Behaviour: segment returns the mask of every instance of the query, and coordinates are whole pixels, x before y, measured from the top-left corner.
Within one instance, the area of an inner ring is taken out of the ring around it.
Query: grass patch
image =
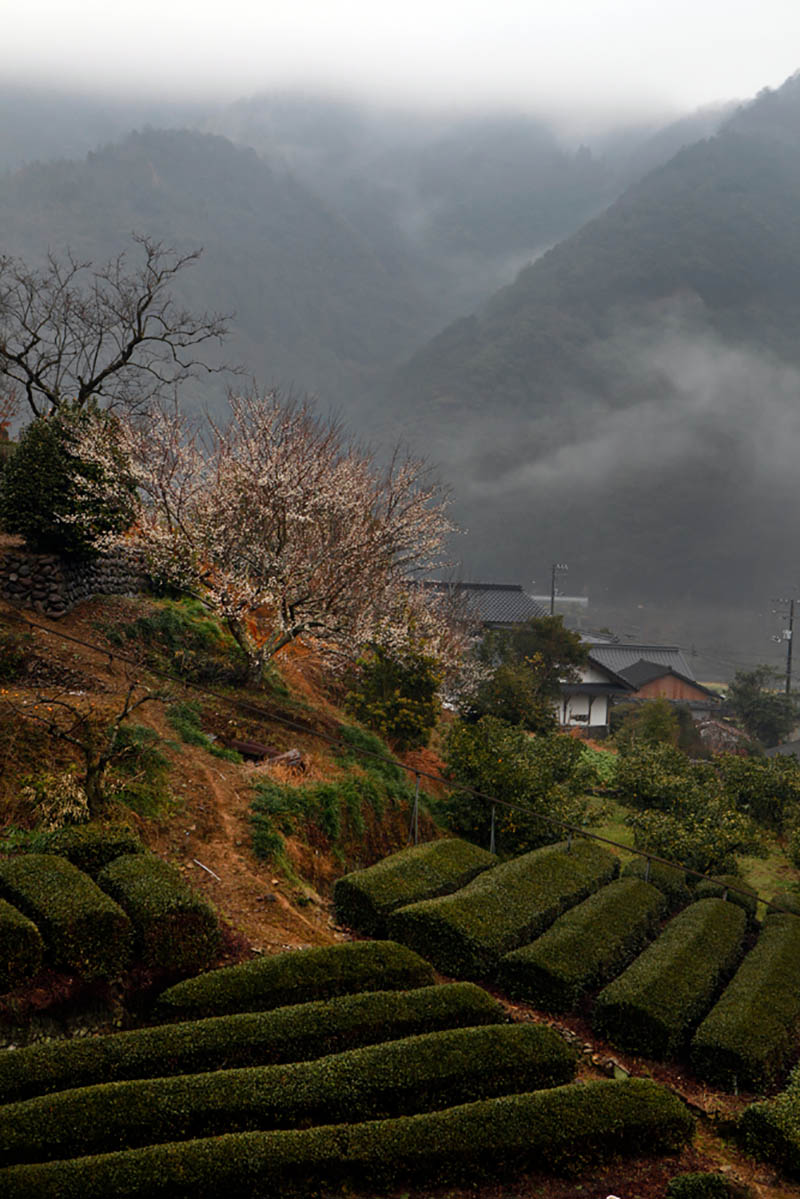
[[[116,736],[115,749],[128,751],[114,768],[112,786],[115,797],[142,817],[152,817],[161,813],[172,802],[168,782],[169,762],[159,748],[160,738],[157,732],[148,726],[136,724],[126,724],[119,727]]]
[[[284,837],[303,834],[306,839],[315,831],[327,840],[331,852],[337,853],[347,838],[364,836],[369,813],[380,820],[388,807],[412,803],[414,793],[404,770],[393,760],[384,742],[373,734],[353,726],[346,726],[339,731],[345,746],[335,751],[336,760],[351,771],[344,778],[333,781],[294,785],[265,780],[257,784],[251,808],[251,827],[254,852],[260,857],[271,859],[283,867],[287,866]],[[363,756],[360,751],[366,751],[373,756]]]
[[[167,721],[180,738],[183,743],[204,748],[215,757],[235,763],[242,763],[242,758],[239,753],[216,743],[202,729],[202,714],[200,704],[195,701],[183,701],[170,705],[166,714]]]

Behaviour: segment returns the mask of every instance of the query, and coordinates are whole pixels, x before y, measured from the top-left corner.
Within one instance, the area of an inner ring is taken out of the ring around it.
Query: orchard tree
[[[43,417],[67,404],[81,409],[94,401],[108,408],[139,409],[202,370],[214,370],[197,357],[198,349],[208,342],[221,341],[227,332],[226,319],[216,314],[196,314],[179,306],[171,291],[178,275],[200,257],[200,249],[182,254],[148,237],[134,234],[133,239],[139,264],[130,264],[126,252],[100,266],[78,259],[69,251],[62,257],[49,253],[42,268],[34,268],[19,259],[0,255],[0,386],[19,390],[34,417]]]
[[[347,438],[337,421],[320,419],[310,404],[272,393],[231,396],[228,423],[208,421],[205,439],[174,406],[153,408],[147,419],[127,421],[127,454],[143,498],[135,529],[147,552],[152,573],[170,585],[197,595],[222,616],[250,663],[253,683],[259,679],[265,662],[298,637],[312,635],[324,650],[353,660],[364,646],[378,642],[390,650],[407,638],[411,608],[429,623],[425,635],[429,647],[449,645],[449,634],[428,607],[424,616],[422,591],[408,584],[413,572],[437,565],[451,526],[446,515],[447,496],[422,461],[397,454],[383,469],[366,450]]]
[[[728,702],[747,733],[767,747],[777,745],[790,734],[800,718],[800,706],[795,695],[782,693],[777,690],[781,677],[771,666],[761,664],[751,671],[738,671],[728,689]]]

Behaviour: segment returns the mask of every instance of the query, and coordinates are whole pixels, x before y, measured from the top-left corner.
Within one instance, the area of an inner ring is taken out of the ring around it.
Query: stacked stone
[[[89,559],[65,559],[53,554],[36,554],[23,550],[9,549],[0,561],[0,597],[15,606],[30,609],[52,618],[63,616],[81,601],[97,594],[134,594],[144,589],[146,581],[141,555],[135,551],[122,551]]]

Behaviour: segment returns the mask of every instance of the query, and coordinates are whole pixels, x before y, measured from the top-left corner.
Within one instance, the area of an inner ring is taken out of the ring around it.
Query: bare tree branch
[[[196,354],[207,342],[221,342],[228,332],[228,317],[212,313],[197,314],[181,307],[171,293],[176,276],[199,259],[201,250],[181,254],[148,237],[134,233],[133,240],[143,262],[130,267],[125,252],[99,268],[68,253],[62,260],[50,252],[43,268],[37,270],[10,256],[0,256],[0,375],[19,388],[34,416],[42,416],[68,402],[82,408],[93,398],[112,408],[139,409],[199,372],[214,372],[231,368],[209,366]]]

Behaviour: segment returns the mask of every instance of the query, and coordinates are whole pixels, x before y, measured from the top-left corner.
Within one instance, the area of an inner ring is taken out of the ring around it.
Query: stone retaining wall
[[[133,550],[124,550],[90,559],[67,559],[51,554],[38,554],[15,548],[6,550],[0,558],[0,598],[16,606],[34,610],[53,619],[62,616],[81,601],[97,594],[134,594],[144,589],[147,581],[141,552]]]

